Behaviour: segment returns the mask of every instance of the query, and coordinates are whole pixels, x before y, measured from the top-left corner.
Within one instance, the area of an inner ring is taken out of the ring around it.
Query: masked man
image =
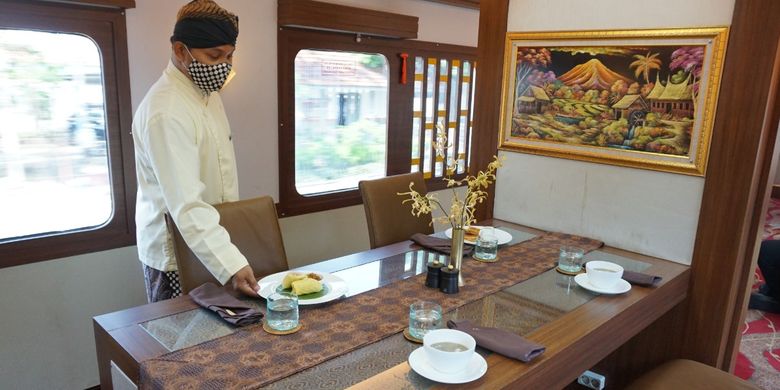
[[[238,17],[222,8],[212,0],[195,0],[180,8],[171,41],[172,53],[170,62],[160,78],[151,88],[136,111],[132,126],[135,150],[138,187],[136,216],[138,253],[143,266],[149,302],[172,298],[180,294],[176,261],[173,253],[172,238],[168,235],[164,215],[169,213],[188,245],[214,276],[223,284],[231,282],[234,288],[247,295],[256,295],[257,283],[252,270],[246,259],[232,243],[226,230],[219,225],[219,215],[212,205],[238,200],[238,186],[233,145],[229,126],[218,91],[223,87],[231,70],[238,30]]]

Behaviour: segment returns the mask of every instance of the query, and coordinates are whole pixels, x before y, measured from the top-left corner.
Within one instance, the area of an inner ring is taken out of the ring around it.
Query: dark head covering
[[[209,48],[228,44],[235,46],[238,34],[238,17],[220,6],[212,0],[193,0],[179,10],[176,23],[171,41],[180,41],[191,48]]]

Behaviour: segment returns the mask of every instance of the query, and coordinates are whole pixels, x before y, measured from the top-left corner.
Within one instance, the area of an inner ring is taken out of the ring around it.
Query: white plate
[[[409,356],[408,362],[412,369],[420,375],[426,378],[440,383],[451,384],[457,384],[470,382],[478,379],[484,375],[487,371],[488,365],[485,359],[479,354],[475,352],[472,356],[471,361],[465,369],[456,373],[444,373],[436,370],[429,364],[423,346],[412,352]]]
[[[582,273],[574,276],[574,281],[581,287],[596,293],[605,294],[622,294],[628,292],[631,288],[631,284],[621,278],[613,287],[606,289],[594,286],[589,281],[586,273]]]
[[[329,273],[303,270],[297,270],[293,271],[285,271],[266,276],[258,281],[259,289],[259,296],[266,298],[276,291],[280,285],[285,275],[290,272],[308,273],[313,272],[322,276],[322,282],[329,291],[324,295],[314,298],[306,298],[306,296],[299,297],[299,305],[311,305],[323,303],[339,299],[347,293],[348,289],[346,282],[342,279]]]
[[[498,240],[498,245],[503,245],[510,242],[512,239],[512,235],[509,233],[498,228],[494,228],[495,235]],[[452,238],[452,228],[448,228],[445,232],[445,236],[448,238]],[[464,239],[464,242],[470,244],[474,245],[476,241],[467,240],[469,239]],[[472,226],[479,228],[485,228],[489,226]]]

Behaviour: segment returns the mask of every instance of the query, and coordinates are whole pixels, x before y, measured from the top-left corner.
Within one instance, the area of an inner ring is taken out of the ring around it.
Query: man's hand
[[[235,273],[231,278],[233,289],[239,291],[248,296],[257,297],[257,293],[258,285],[252,269],[248,264]]]

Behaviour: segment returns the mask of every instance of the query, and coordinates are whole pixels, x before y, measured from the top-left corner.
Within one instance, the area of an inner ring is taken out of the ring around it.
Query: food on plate
[[[322,291],[323,287],[322,283],[318,280],[309,277],[305,277],[305,278],[293,281],[292,284],[292,293],[299,296],[318,292]]]
[[[282,287],[283,289],[287,289],[291,288],[293,282],[299,280],[307,278],[307,275],[302,273],[296,272],[288,272],[284,277],[282,281]]]
[[[467,241],[476,241],[477,238],[479,234],[481,228],[479,227],[472,226],[465,229],[464,235],[464,239]]]
[[[321,281],[323,279],[322,275],[315,273],[289,272],[284,275],[281,284],[281,288],[284,290],[291,290],[292,293],[299,296],[319,292],[323,290],[323,285]]]

